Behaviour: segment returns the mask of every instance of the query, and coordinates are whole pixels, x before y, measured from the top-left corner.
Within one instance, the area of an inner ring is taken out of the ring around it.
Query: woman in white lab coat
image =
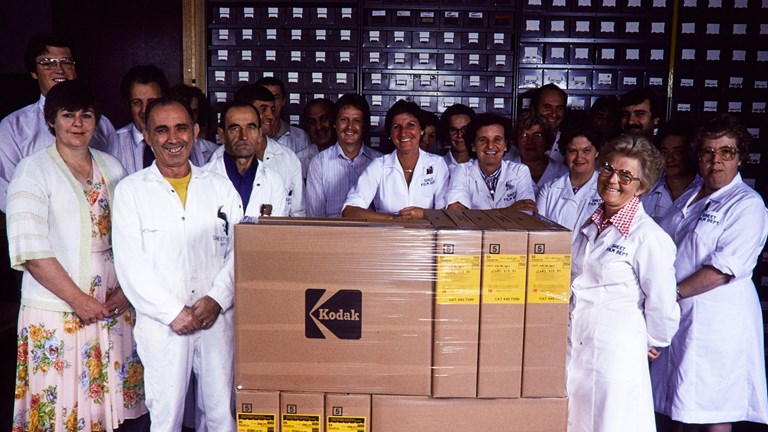
[[[731,431],[731,422],[746,421],[768,424],[768,406],[763,346],[764,331],[760,304],[751,275],[768,236],[768,219],[764,202],[758,194],[742,180],[738,170],[747,156],[751,135],[732,114],[720,114],[704,124],[693,139],[704,184],[698,189],[684,193],[660,224],[672,237],[678,248],[676,264],[679,303],[682,311],[681,325],[668,350],[669,362],[659,364],[668,368],[667,380],[654,388],[657,410],[678,422],[697,425],[699,431]]]
[[[596,161],[602,142],[600,132],[592,128],[574,128],[563,131],[559,144],[560,152],[565,155],[566,163],[569,169],[568,173],[545,184],[539,191],[536,204],[540,214],[572,230],[575,236],[579,233],[579,229],[602,202],[597,192],[597,186],[598,174],[596,170]]]
[[[678,326],[679,310],[676,300],[674,269],[675,246],[669,237],[644,211],[638,199],[658,177],[662,162],[659,153],[645,137],[624,135],[616,139],[603,148],[598,161],[599,171],[597,190],[603,202],[583,226],[573,244],[572,277],[572,292],[570,304],[570,330],[567,353],[568,428],[570,432],[655,431],[655,424],[648,360],[654,347],[668,346]]]
[[[419,119],[422,110],[415,103],[399,100],[388,111],[385,120],[385,126],[396,149],[395,151],[372,161],[360,176],[357,184],[351,189],[343,206],[342,216],[365,219],[424,219],[424,209],[444,208],[449,178],[449,170],[442,157],[421,150],[419,144],[423,132]],[[374,210],[368,209],[373,202]]]
[[[520,163],[503,160],[503,156],[507,152],[512,130],[510,121],[496,114],[485,113],[479,115],[468,124],[464,136],[466,141],[471,143],[471,153],[472,159],[468,162],[460,164],[453,170],[446,200],[449,209],[461,210],[466,208],[479,209],[504,209],[536,211],[531,178],[528,168]]]
[[[568,170],[567,166],[561,162],[551,159],[547,153],[555,141],[555,135],[545,119],[530,111],[525,111],[516,124],[516,146],[519,151],[518,155],[511,158],[507,156],[509,160],[526,165],[529,169],[533,185],[534,194],[538,194],[539,189],[545,184],[554,179],[566,174]]]

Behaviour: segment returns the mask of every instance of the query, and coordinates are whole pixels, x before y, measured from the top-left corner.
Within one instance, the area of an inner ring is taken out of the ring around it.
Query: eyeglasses
[[[45,70],[55,70],[60,63],[63,69],[74,69],[75,65],[75,61],[69,58],[44,58],[39,61],[35,62],[38,64]]]
[[[543,139],[543,134],[540,132],[535,132],[531,134],[525,132],[519,135],[519,140],[522,141],[529,141],[529,140],[535,143],[539,143],[544,140]]]
[[[610,164],[606,162],[599,167],[599,175],[603,177],[611,178],[615,172],[618,177],[618,182],[622,185],[626,186],[630,184],[634,181],[641,181],[641,179],[634,177],[630,171],[626,170],[617,170]]]
[[[453,127],[449,128],[449,132],[451,135],[455,135],[460,134],[458,133],[464,134],[466,130],[466,126],[459,128],[457,128]]]
[[[715,149],[707,148],[701,148],[699,151],[699,158],[705,162],[709,162],[713,160],[716,153],[723,161],[731,161],[735,159],[739,152],[737,148],[728,146]]]

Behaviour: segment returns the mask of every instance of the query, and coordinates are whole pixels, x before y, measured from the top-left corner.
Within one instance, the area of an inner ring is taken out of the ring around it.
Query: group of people
[[[26,65],[41,90],[40,100],[0,121],[0,208],[6,214],[11,266],[23,272],[13,430],[145,430],[148,411],[153,431],[179,431],[191,406],[195,430],[236,430],[232,414],[233,370],[233,228],[244,216],[343,217],[370,219],[423,219],[425,209],[504,209],[536,212],[573,230],[572,285],[567,363],[570,431],[687,430],[727,431],[736,420],[768,423],[761,309],[750,276],[768,235],[768,217],[762,198],[741,180],[738,169],[747,156],[751,137],[736,117],[721,113],[696,128],[672,122],[662,126],[656,97],[648,89],[636,89],[618,98],[599,98],[586,117],[566,112],[567,94],[552,84],[537,89],[517,122],[459,104],[447,108],[439,118],[402,99],[388,110],[384,125],[395,150],[386,156],[364,144],[371,118],[365,97],[350,92],[333,101],[315,98],[304,107],[301,129],[280,118],[287,90],[279,79],[267,78],[242,86],[221,112],[216,129],[219,145],[205,139],[208,104],[203,92],[188,86],[170,87],[162,71],[151,65],[137,65],[125,75],[120,92],[133,120],[117,132],[100,112],[89,88],[76,79],[75,59],[66,40],[48,33],[30,41]]]

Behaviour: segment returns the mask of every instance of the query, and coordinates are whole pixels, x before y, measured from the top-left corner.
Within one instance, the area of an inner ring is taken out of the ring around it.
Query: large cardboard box
[[[434,347],[432,369],[432,395],[436,397],[475,397],[477,389],[477,374],[480,290],[480,251],[482,243],[482,230],[451,229],[447,228],[438,231],[436,246],[436,271],[434,325]]]
[[[276,391],[264,391],[238,390],[236,393],[236,422],[238,432],[281,432],[279,427],[280,399],[280,394]]]
[[[389,226],[338,226],[322,224],[297,225],[260,223],[253,225],[240,224],[235,227],[235,386],[240,389],[382,394],[427,395],[431,392],[432,327],[434,271],[434,229]]]
[[[371,432],[371,395],[355,394],[325,394],[325,403],[326,432]]]
[[[567,423],[567,398],[535,399],[481,399],[463,398],[459,399],[374,395],[372,403],[372,432],[403,432],[407,431],[434,432],[565,432]]]
[[[567,346],[571,259],[571,242],[572,236],[570,231],[544,218],[520,212],[493,212],[492,215],[504,228],[528,230],[527,275],[524,347],[523,348],[522,397],[564,397],[566,393],[565,359]]]
[[[528,233],[524,230],[511,228],[507,231],[484,211],[468,210],[464,212],[477,226],[483,229],[482,266],[477,398],[499,398],[520,397],[521,389],[527,260]]]
[[[324,432],[324,395],[321,393],[306,393],[280,392],[280,406],[281,432]]]

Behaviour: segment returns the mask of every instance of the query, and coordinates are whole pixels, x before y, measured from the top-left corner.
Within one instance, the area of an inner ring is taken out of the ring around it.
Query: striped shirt
[[[305,202],[307,217],[340,217],[348,193],[357,183],[359,177],[372,160],[383,154],[364,145],[360,149],[358,156],[351,160],[346,156],[338,143],[321,152],[311,160],[307,175],[306,193]]]

